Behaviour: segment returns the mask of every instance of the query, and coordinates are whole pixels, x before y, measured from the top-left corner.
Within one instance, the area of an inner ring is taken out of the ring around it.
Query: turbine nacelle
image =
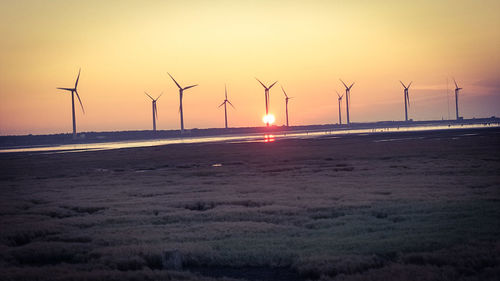
[[[455,87],[456,85],[455,91],[457,91],[457,92],[463,89],[464,88],[460,88],[455,80],[456,79],[452,79],[454,80]]]
[[[412,80],[408,85],[407,87],[400,79],[400,82],[404,89],[404,94],[407,101],[408,108],[410,105],[410,100],[408,91],[413,82]]]
[[[408,85],[407,87],[400,79],[401,86],[402,85],[406,91],[407,90],[410,88],[410,87],[412,83],[412,80]]]
[[[217,107],[219,108],[227,103],[229,104],[235,109],[234,105],[228,100],[227,95],[227,88],[225,84],[225,98],[223,102],[224,103],[222,103]]]
[[[155,99],[146,92],[144,92],[152,101],[153,106],[153,110],[155,118],[156,119],[158,120],[157,106],[156,103],[159,98],[163,95],[163,92]]]
[[[288,100],[293,98],[294,97],[289,97],[286,93],[286,92],[282,86],[281,87],[283,92],[285,96],[285,100],[288,101]]]
[[[68,91],[73,93],[73,91],[76,95],[81,106],[82,110],[82,111],[85,115],[85,111],[81,100],[77,91],[77,88],[81,71],[81,68],[80,68],[76,79],[74,88],[56,88],[58,89]]]
[[[355,83],[354,81],[350,86],[345,85],[347,84],[341,79],[339,79],[345,87],[346,89],[346,91],[350,91],[350,90],[353,86]]]
[[[341,95],[337,92],[339,91],[336,91],[337,97],[338,95],[338,100],[341,101],[344,95],[344,94]]]
[[[198,86],[198,84],[193,85],[185,87],[184,88],[180,86],[180,85],[172,76],[172,74],[171,76],[169,72],[168,74],[170,77],[174,82],[177,86],[181,92],[190,88],[192,88]]]
[[[182,103],[183,97],[183,91],[194,87],[198,86],[198,84],[185,87],[186,88],[181,87],[180,85],[173,77],[170,73],[167,72],[170,77],[179,89],[180,102],[179,107],[180,118],[181,126],[181,134],[184,130],[183,111]]]
[[[163,94],[163,92],[155,99],[146,92],[144,93],[154,102],[156,102]]]
[[[268,87],[266,87],[258,78],[254,78],[265,88],[265,90],[269,91],[278,81],[276,81],[273,83]]]
[[[163,95],[163,91],[156,99],[151,96],[146,92],[144,92],[146,95],[147,96],[151,99],[151,101],[153,104],[153,109],[154,117],[157,121],[158,119],[158,108],[156,106],[156,101]]]
[[[76,124],[75,107],[74,103],[74,99],[75,93],[80,105],[83,113],[85,114],[85,111],[77,89],[78,84],[80,75],[81,73],[81,69],[80,67],[74,86],[74,88],[61,88],[63,87],[57,88],[57,89],[66,91],[71,92],[71,104],[72,110],[71,108],[72,116],[73,137],[75,140],[77,136]]]

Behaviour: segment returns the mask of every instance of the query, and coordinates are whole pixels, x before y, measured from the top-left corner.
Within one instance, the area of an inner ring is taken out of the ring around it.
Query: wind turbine
[[[268,116],[269,112],[269,90],[279,81],[276,81],[268,87],[265,86],[260,80],[256,78],[257,81],[264,87],[265,91],[265,98],[266,112],[266,116]],[[269,126],[269,122],[267,122],[266,125]]]
[[[409,107],[410,103],[409,99],[409,95],[408,91],[412,83],[411,81],[408,85],[407,87],[401,80],[400,82],[404,88],[404,95],[405,113],[405,121],[408,121],[408,117],[407,108]]]
[[[349,87],[340,79],[339,79],[345,87],[346,91],[345,95],[346,97],[346,106],[347,120],[347,124],[350,124],[350,121],[349,116],[350,118],[349,111],[349,107],[350,91],[353,86],[355,83],[354,81]]]
[[[288,111],[288,103],[289,99],[291,99],[294,97],[288,97],[283,87],[281,86],[283,92],[285,96],[286,108],[286,124],[287,128],[289,126]]]
[[[157,100],[161,97],[163,93],[162,93],[155,99],[152,97],[146,92],[144,93],[152,100],[152,104],[153,120],[153,131],[156,132],[156,120],[158,119],[157,108],[156,104]]]
[[[456,119],[459,120],[458,101],[458,95],[460,90],[462,90],[462,88],[459,88],[455,80],[456,79],[453,79],[456,87],[455,89],[455,93],[456,109]]]
[[[82,112],[85,113],[81,100],[77,91],[77,87],[79,80],[81,69],[80,67],[78,74],[75,84],[74,88],[56,88],[58,89],[67,91],[71,92],[72,110],[72,116],[73,134],[73,138],[75,139],[77,135],[76,134],[76,120],[75,113],[74,98],[74,94],[76,94],[82,109]]]
[[[336,92],[338,96],[338,106],[339,110],[338,108],[339,114],[338,113],[339,117],[339,124],[342,125],[341,112],[341,105],[342,99],[344,95],[341,96],[338,92],[337,90]]]
[[[184,131],[183,112],[182,102],[183,98],[183,91],[193,87],[198,86],[198,84],[185,87],[184,88],[180,86],[174,78],[168,72],[168,74],[177,86],[179,89],[180,105],[179,110],[180,114],[181,132],[182,134]]]
[[[223,105],[224,105],[225,119],[225,126],[226,130],[228,128],[227,113],[227,103],[228,103],[234,108],[235,108],[229,100],[228,101],[227,94],[227,88],[225,84],[225,100],[218,106],[219,108]]]

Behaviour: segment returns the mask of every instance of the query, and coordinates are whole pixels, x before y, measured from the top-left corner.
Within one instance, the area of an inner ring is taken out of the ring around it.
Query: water
[[[362,135],[378,133],[425,131],[463,129],[500,127],[498,123],[490,124],[474,124],[452,125],[424,126],[401,127],[381,128],[359,129],[331,130],[303,131],[293,131],[268,134],[225,135],[213,137],[193,137],[164,139],[160,139],[136,141],[104,142],[94,143],[74,144],[47,146],[0,149],[0,153],[27,152],[50,153],[61,153],[106,150],[127,148],[147,147],[174,144],[205,143],[216,142],[236,143],[247,142],[272,142],[282,139],[299,139],[323,137],[340,137],[343,135]]]

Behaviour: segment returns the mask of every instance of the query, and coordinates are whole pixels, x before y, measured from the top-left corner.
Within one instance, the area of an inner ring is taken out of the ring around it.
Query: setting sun
[[[55,88],[73,86],[81,67],[78,92],[86,113],[75,108],[76,128],[78,132],[144,130],[153,128],[151,100],[144,91],[155,97],[164,92],[157,105],[156,130],[180,130],[179,89],[166,72],[169,72],[181,86],[200,85],[187,91],[183,99],[183,116],[185,129],[218,127],[225,122],[217,107],[227,85],[228,94],[238,111],[228,113],[229,125],[233,127],[252,127],[262,125],[258,118],[259,112],[264,112],[264,90],[256,77],[268,87],[278,81],[269,91],[269,108],[275,115],[279,124],[285,124],[286,109],[282,86],[296,98],[290,113],[294,126],[339,123],[335,91],[344,92],[344,87],[339,78],[354,85],[349,101],[351,122],[402,120],[405,115],[400,80],[406,83],[414,81],[410,90],[411,106],[407,115],[416,121],[454,119],[454,77],[462,88],[459,109],[464,118],[500,116],[498,39],[500,35],[499,1],[395,1],[262,1],[208,1],[192,0],[150,1],[124,0],[119,10],[114,1],[0,1],[0,126],[0,135],[67,133],[72,131],[71,95]],[[344,96],[341,114],[347,116]]]
[[[269,114],[262,117],[264,118],[262,119],[265,124],[273,124],[275,121],[275,116],[273,114]]]

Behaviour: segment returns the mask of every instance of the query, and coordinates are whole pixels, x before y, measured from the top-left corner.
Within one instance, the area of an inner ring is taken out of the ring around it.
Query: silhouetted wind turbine
[[[410,87],[412,83],[411,81],[408,85],[407,87],[401,80],[400,82],[404,88],[404,95],[405,113],[405,121],[408,121],[408,117],[407,108],[409,107],[410,103],[409,98],[409,94],[408,92]]]
[[[74,98],[74,94],[76,94],[82,109],[82,112],[85,113],[81,100],[77,91],[77,87],[79,80],[81,69],[80,69],[76,80],[74,88],[56,88],[62,90],[69,91],[71,92],[72,110],[73,133],[73,138],[76,138],[76,120],[75,113]]]
[[[285,96],[286,108],[286,124],[287,128],[289,126],[288,111],[288,103],[289,99],[291,99],[294,97],[288,97],[283,87],[281,86],[283,92]]]
[[[456,119],[459,120],[458,101],[458,95],[460,90],[462,90],[462,88],[459,88],[455,80],[456,79],[453,79],[456,87],[455,89],[455,93],[456,109]]]
[[[182,99],[183,101],[183,91],[193,87],[198,86],[198,84],[189,86],[182,88],[172,76],[171,76],[169,72],[168,74],[177,86],[179,89],[180,105],[179,110],[180,114],[181,132],[182,134],[184,131],[183,112]]]
[[[218,106],[219,108],[223,105],[224,105],[225,119],[225,126],[226,130],[228,128],[227,113],[227,103],[228,103],[234,108],[235,108],[229,100],[228,101],[227,94],[227,88],[225,84],[225,100]]]
[[[264,87],[265,91],[265,98],[266,112],[266,116],[268,116],[269,110],[269,90],[279,81],[276,81],[268,87],[265,86],[260,80],[256,78],[257,81]],[[269,122],[267,122],[266,125],[269,126]]]
[[[346,91],[345,95],[346,97],[346,106],[347,120],[347,124],[350,124],[349,105],[350,95],[350,91],[353,86],[355,83],[354,81],[349,87],[340,79],[339,79],[345,87]]]
[[[338,114],[339,116],[339,124],[342,125],[341,112],[341,105],[342,99],[344,95],[340,95],[336,90],[336,92],[338,96],[338,106],[339,110],[338,108],[339,114]]]
[[[152,97],[146,92],[144,93],[152,100],[152,104],[153,120],[153,131],[156,132],[156,121],[158,118],[157,108],[156,103],[159,98],[160,98],[163,93],[162,93],[155,99]]]

